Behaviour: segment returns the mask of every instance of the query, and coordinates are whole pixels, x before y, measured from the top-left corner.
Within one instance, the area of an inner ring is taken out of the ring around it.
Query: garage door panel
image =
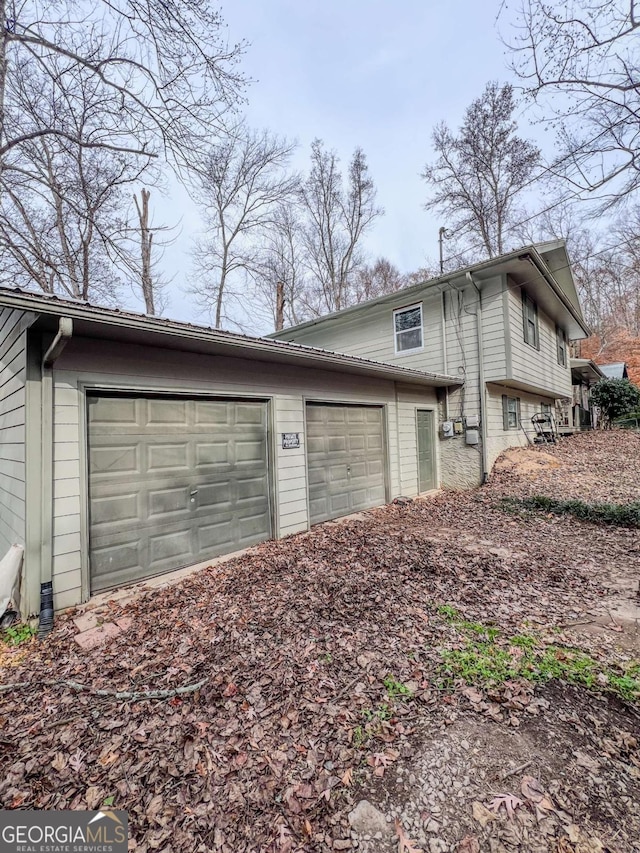
[[[156,521],[161,517],[165,517],[169,514],[182,513],[188,512],[190,499],[190,490],[187,486],[150,490],[147,495],[148,499],[148,511],[147,518]]]
[[[149,536],[148,542],[149,554],[149,565],[152,569],[168,560],[173,562],[177,559],[179,560],[184,554],[188,554],[192,551],[191,542],[191,529],[187,530],[174,530],[167,532],[163,530]]]
[[[235,441],[236,455],[236,463],[247,463],[264,462],[266,454],[266,448],[264,442],[261,437],[256,437],[255,439],[245,440],[240,439]]]
[[[146,408],[147,413],[146,418],[146,426],[164,425],[170,425],[183,426],[187,420],[187,405],[186,401],[157,400],[149,399]]]
[[[88,398],[91,589],[95,591],[201,561],[262,541],[271,535],[267,438],[267,405],[263,402],[188,400],[190,399],[97,397]]]
[[[118,525],[124,523],[137,521],[140,513],[137,492],[110,497],[107,496],[93,500],[90,506],[92,522],[96,529],[103,529],[108,526]]]
[[[384,503],[385,498],[385,447],[382,407],[373,407],[309,403],[307,407],[307,449],[310,519],[312,524]]]
[[[89,419],[92,429],[96,430],[103,425],[111,429],[116,425],[123,426],[136,426],[138,422],[136,407],[136,400],[128,398],[120,400],[117,406],[111,405],[112,401],[111,398],[96,398],[89,410]]]
[[[197,487],[197,495],[193,496],[197,505],[200,510],[205,510],[214,506],[219,512],[232,503],[232,485],[230,481],[212,484],[201,485]]]
[[[116,445],[108,445],[98,448],[91,454],[89,469],[91,473],[102,473],[120,478],[122,474],[136,474],[140,466],[138,445],[130,443],[124,446]]]
[[[147,447],[147,461],[146,470],[150,472],[159,471],[167,472],[169,469],[173,472],[185,471],[189,470],[188,446],[183,442],[178,443],[151,445]]]
[[[326,440],[324,436],[313,436],[309,434],[306,436],[307,448],[307,453],[311,458],[315,454],[324,452],[326,447]]]

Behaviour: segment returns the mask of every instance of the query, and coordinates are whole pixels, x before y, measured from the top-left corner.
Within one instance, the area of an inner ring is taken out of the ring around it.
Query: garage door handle
[[[197,495],[198,494],[198,490],[197,489],[195,490],[190,492],[190,495],[193,496]]]

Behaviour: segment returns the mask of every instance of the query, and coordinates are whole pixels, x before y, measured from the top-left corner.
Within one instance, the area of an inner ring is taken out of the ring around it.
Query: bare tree
[[[299,193],[306,220],[305,233],[306,262],[308,270],[307,303],[310,311],[317,315],[341,309],[353,303],[354,275],[362,263],[362,238],[373,223],[384,211],[376,205],[376,190],[369,173],[365,155],[361,149],[356,149],[350,161],[346,186],[339,168],[339,160],[335,152],[326,150],[322,141],[316,138],[311,147],[311,170]]]
[[[395,292],[407,285],[407,277],[401,274],[397,267],[386,258],[380,257],[372,264],[365,264],[357,272],[355,277],[354,292],[355,302],[359,303],[386,294]]]
[[[227,44],[220,13],[210,0],[170,0],[156,4],[143,0],[55,0],[0,0],[0,166],[9,155],[28,141],[53,137],[74,145],[148,157],[166,153],[178,167],[193,163],[202,145],[218,129],[220,116],[236,103],[243,81],[235,66],[244,46]],[[110,108],[100,125],[81,135],[55,116],[40,118],[37,109],[30,109],[26,116],[10,80],[27,65],[35,67],[48,78],[51,102],[72,101],[76,96],[78,74],[90,77]]]
[[[299,179],[288,172],[289,161],[295,145],[266,131],[255,131],[239,124],[225,139],[212,147],[205,162],[205,169],[200,178],[197,197],[204,213],[206,233],[197,240],[194,253],[199,280],[194,289],[200,302],[210,310],[216,329],[231,316],[225,312],[225,301],[243,301],[248,287],[241,274],[254,274],[262,265],[261,249],[266,232],[275,227],[278,209],[286,199],[294,196]]]
[[[517,125],[513,118],[516,106],[511,86],[490,82],[481,97],[473,101],[465,113],[464,121],[457,134],[453,133],[445,123],[438,125],[433,134],[433,145],[436,156],[435,163],[426,166],[423,176],[433,193],[424,207],[438,213],[448,229],[458,232],[458,239],[463,238],[463,245],[476,244],[482,247],[490,258],[505,251],[505,236],[514,219],[518,196],[530,182],[541,153],[533,144],[517,135]]]
[[[138,179],[143,171],[149,171],[149,161],[128,153],[78,145],[70,139],[89,137],[103,121],[110,108],[105,106],[103,93],[91,75],[81,72],[75,77],[72,97],[56,99],[55,87],[37,65],[16,69],[7,85],[15,103],[22,103],[22,115],[27,124],[32,118],[30,111],[38,111],[33,119],[47,123],[60,122],[68,131],[67,136],[43,135],[24,140],[7,155],[0,176],[0,245],[3,261],[0,278],[25,287],[37,287],[46,292],[60,292],[76,298],[111,302],[115,301],[119,278],[110,258],[119,236],[127,187]],[[66,65],[59,57],[50,64],[62,74]]]
[[[522,0],[514,34],[506,40],[514,55],[513,68],[522,80],[530,97],[543,105],[546,115],[560,122],[560,151],[555,164],[555,172],[567,180],[577,193],[600,194],[601,210],[617,205],[640,187],[640,151],[638,145],[638,129],[640,125],[640,71],[637,46],[640,35],[640,9],[636,0],[596,0],[587,4],[564,0],[551,4],[543,0]]]
[[[264,242],[255,269],[255,294],[260,304],[264,305],[273,321],[276,331],[281,321],[282,327],[296,324],[307,318],[304,243],[302,227],[302,211],[294,198],[277,205],[274,212],[272,225],[264,232]]]
[[[633,336],[640,336],[640,207],[631,209],[624,218],[610,225],[601,234],[593,229],[591,218],[576,201],[557,206],[518,232],[523,243],[560,237],[566,241],[573,274],[585,318],[598,337],[600,350],[604,349],[619,330],[623,329]]]

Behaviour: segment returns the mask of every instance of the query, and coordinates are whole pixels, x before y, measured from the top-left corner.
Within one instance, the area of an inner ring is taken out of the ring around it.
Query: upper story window
[[[556,327],[557,357],[558,364],[564,367],[567,367],[567,341],[565,332],[561,327]]]
[[[422,305],[418,304],[394,311],[394,327],[395,349],[395,353],[403,353],[422,349],[423,345],[422,310]]]
[[[539,350],[539,340],[538,317],[537,305],[527,294],[523,292],[522,300],[523,308],[523,319],[524,341]]]

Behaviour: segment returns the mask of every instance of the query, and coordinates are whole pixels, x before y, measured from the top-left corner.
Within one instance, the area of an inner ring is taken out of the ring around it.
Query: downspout
[[[478,304],[476,313],[477,323],[478,353],[479,387],[480,409],[481,445],[482,484],[488,482],[487,441],[486,390],[484,375],[483,338],[482,305],[482,296],[481,291],[475,281],[471,272],[467,272],[466,277],[475,289],[478,295]]]
[[[442,342],[443,352],[443,372],[446,376],[448,372],[447,347],[446,330],[446,290],[443,288],[441,295]],[[443,420],[447,421],[449,418],[449,388],[447,385],[444,389],[444,405]]]
[[[41,497],[41,514],[42,522],[40,555],[41,577],[40,610],[38,637],[42,640],[51,630],[53,625],[52,552],[53,526],[53,385],[53,365],[64,349],[73,332],[73,321],[67,317],[60,317],[58,332],[42,358],[42,392],[41,444],[42,466]]]

